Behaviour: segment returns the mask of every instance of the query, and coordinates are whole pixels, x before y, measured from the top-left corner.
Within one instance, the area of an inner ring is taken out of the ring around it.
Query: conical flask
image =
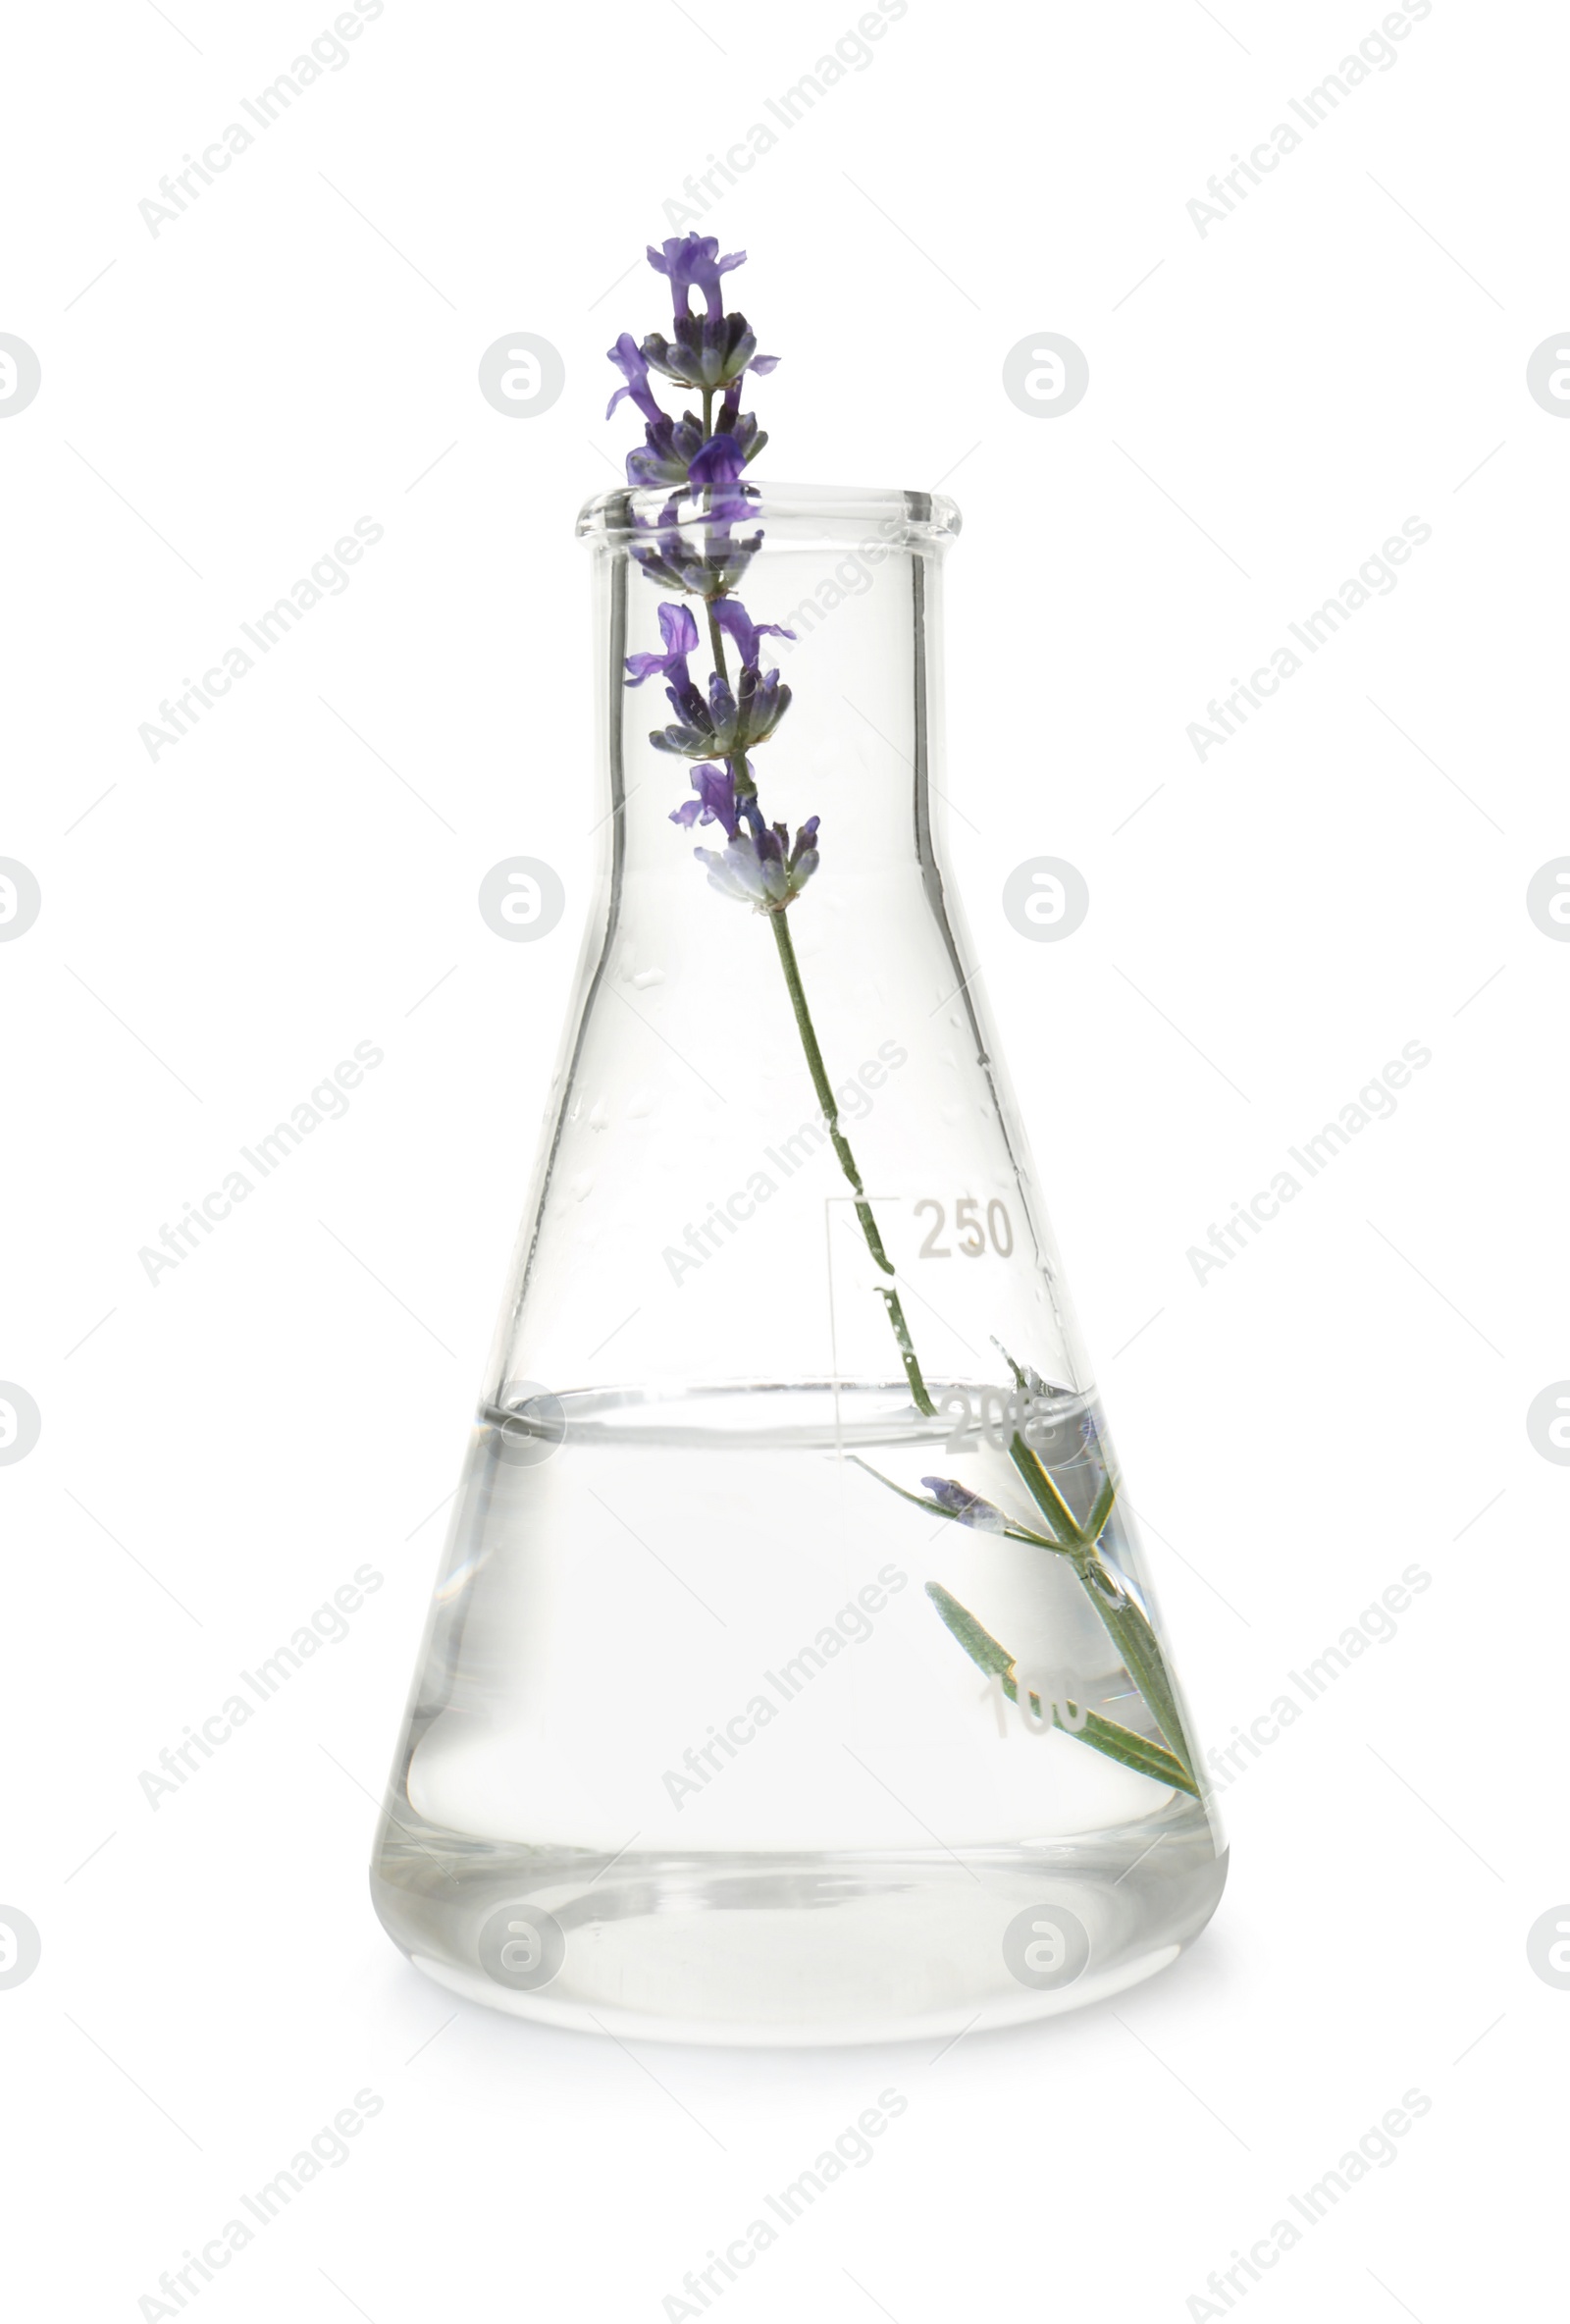
[[[938,579],[959,513],[931,494],[750,486],[726,500],[617,491],[588,504],[578,526],[593,555],[604,850],[547,1135],[483,1395],[377,1847],[372,1891],[393,1941],[452,1991],[539,2020],[631,2037],[796,2044],[938,2034],[1031,2018],[1111,1994],[1170,1962],[1215,1910],[1225,1852],[1101,1411],[943,863]],[[712,660],[769,803],[789,818],[779,841],[711,781],[641,677],[672,675],[689,679]],[[686,626],[671,582],[734,552],[750,613]]]

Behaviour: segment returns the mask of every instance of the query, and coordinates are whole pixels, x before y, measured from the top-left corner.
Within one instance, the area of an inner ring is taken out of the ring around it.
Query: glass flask
[[[753,757],[760,792],[793,828],[816,816],[815,866],[783,909],[758,909],[692,859],[708,832],[677,822],[690,768],[651,744],[659,689],[628,684],[628,659],[669,653],[657,614],[686,550],[713,544],[713,509],[625,490],[590,502],[578,525],[593,554],[602,859],[545,1137],[392,1779],[372,1874],[376,1909],[396,1944],[445,1987],[534,2020],[630,2037],[791,2045],[933,2035],[1025,2020],[1110,1995],[1169,1964],[1209,1920],[1225,1879],[1225,1848],[1152,1592],[943,859],[938,571],[959,512],[935,494],[749,486],[745,599],[791,692],[790,715]]]

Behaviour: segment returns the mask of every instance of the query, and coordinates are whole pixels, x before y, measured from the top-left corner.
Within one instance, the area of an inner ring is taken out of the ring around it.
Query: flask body
[[[395,1942],[447,1987],[524,2016],[622,2035],[767,2044],[900,2038],[1028,2018],[1113,1993],[1172,1960],[1214,1911],[1226,1857],[1098,1400],[943,864],[938,575],[956,514],[930,496],[773,488],[759,500],[744,587],[753,621],[775,620],[791,713],[752,763],[788,832],[816,816],[816,869],[783,908],[757,910],[692,859],[718,830],[673,828],[689,769],[647,744],[661,704],[624,683],[628,658],[661,650],[642,495],[607,495],[580,522],[594,552],[604,852],[550,1116],[397,1754],[372,1877],[377,1908]]]

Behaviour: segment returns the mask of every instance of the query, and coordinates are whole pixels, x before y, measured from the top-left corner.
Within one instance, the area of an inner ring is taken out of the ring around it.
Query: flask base
[[[391,1827],[372,1874],[373,1902],[389,1934],[418,1969],[461,1997],[549,2025],[632,2039],[741,2046],[821,2046],[942,2037],[1021,2023],[1105,1999],[1168,1967],[1208,1923],[1224,1887],[1228,1861],[1195,1802],[1175,1803],[1167,1814],[1125,1829],[1013,1848],[858,1853],[597,1854],[486,1843],[467,1835]]]

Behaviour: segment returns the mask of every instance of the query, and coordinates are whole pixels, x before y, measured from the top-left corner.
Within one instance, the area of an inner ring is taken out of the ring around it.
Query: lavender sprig
[[[787,916],[819,867],[818,815],[797,827],[765,820],[752,756],[777,732],[791,706],[792,689],[761,661],[761,639],[794,635],[777,624],[756,620],[736,594],[764,535],[736,533],[756,515],[759,496],[742,478],[768,439],[740,404],[746,377],[772,372],[779,358],[760,354],[747,317],[724,309],[723,278],[745,263],[745,251],[720,256],[717,238],[690,234],[648,248],[650,264],[672,288],[671,334],[620,335],[606,355],[622,377],[605,416],[629,399],[645,421],[645,442],[625,458],[629,486],[667,492],[664,506],[653,520],[635,512],[632,556],[654,585],[676,594],[657,607],[663,650],[626,658],[628,687],[661,677],[672,718],[649,736],[653,748],[689,762],[692,796],[670,812],[678,828],[718,824],[726,845],[693,850],[716,891],[764,915],[770,924],[811,1079],[870,1256],[885,1282],[878,1286],[914,1400],[926,1418],[935,1415],[862,1176],[843,1131],[801,976]],[[1198,1787],[1155,1631],[1098,1547],[1117,1494],[1109,1475],[1082,1527],[1035,1453],[1016,1434],[1010,1452],[1043,1521],[1043,1530],[1025,1526],[953,1479],[923,1478],[929,1501],[880,1477],[879,1481],[940,1516],[1067,1558],[1120,1653],[1164,1740],[1156,1744],[1092,1716],[1084,1739],[1124,1764],[1188,1790]],[[981,1667],[996,1670],[1013,1700],[1014,1662],[959,1603],[933,1583],[928,1591],[948,1626]],[[652,373],[698,396],[702,411],[666,412],[655,394]],[[710,667],[700,685],[692,666],[702,645],[699,621],[688,600],[702,601]],[[704,522],[697,538],[683,504],[695,502]]]
[[[737,535],[757,510],[757,491],[743,482],[744,471],[767,440],[754,416],[740,409],[745,378],[773,371],[779,358],[759,353],[757,338],[744,314],[724,311],[723,278],[745,262],[745,251],[720,256],[717,238],[690,234],[649,248],[649,263],[672,286],[672,334],[620,335],[606,355],[622,377],[606,414],[630,399],[645,421],[645,444],[626,457],[629,484],[665,488],[669,496],[657,519],[634,518],[641,536],[631,554],[652,583],[679,594],[657,607],[663,650],[627,657],[628,687],[661,677],[672,718],[649,737],[654,748],[689,762],[692,796],[670,812],[677,826],[719,824],[726,844],[693,850],[714,890],[766,916],[772,929],[805,1056],[832,1146],[854,1195],[857,1220],[883,1282],[880,1292],[914,1400],[926,1417],[934,1414],[886,1253],[821,1056],[786,918],[820,865],[819,816],[810,816],[796,830],[763,815],[753,756],[773,737],[791,707],[791,687],[761,661],[762,640],[795,633],[754,616],[736,593],[763,534]],[[656,398],[652,372],[699,395],[702,413],[668,414]],[[701,630],[689,599],[702,600],[710,667],[703,684],[693,673]],[[697,541],[682,506],[695,502],[704,521]]]

